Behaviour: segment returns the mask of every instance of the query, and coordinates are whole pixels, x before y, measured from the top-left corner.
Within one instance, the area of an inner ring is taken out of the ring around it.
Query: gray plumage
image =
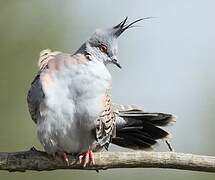
[[[162,113],[145,113],[142,109],[131,106],[126,106],[113,104],[111,98],[111,76],[105,65],[112,63],[121,68],[116,58],[117,48],[117,38],[127,29],[131,27],[135,23],[144,19],[140,19],[126,26],[127,18],[115,27],[104,30],[98,30],[81,46],[77,52],[73,55],[55,51],[45,50],[41,52],[38,65],[40,70],[32,83],[27,99],[30,113],[33,120],[37,125],[38,138],[46,151],[51,154],[58,152],[77,153],[85,152],[89,149],[107,147],[111,141],[116,144],[125,147],[136,149],[142,149],[149,148],[157,142],[157,140],[167,137],[169,133],[156,126],[165,126],[174,121],[173,115]]]

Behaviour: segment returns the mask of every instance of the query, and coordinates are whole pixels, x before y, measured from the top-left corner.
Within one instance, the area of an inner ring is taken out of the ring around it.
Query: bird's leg
[[[80,154],[79,156],[79,160],[80,164],[84,165],[82,166],[85,167],[86,167],[86,165],[90,164],[94,165],[95,164],[95,160],[94,155],[91,149],[90,149],[85,152]]]
[[[66,152],[56,152],[56,154],[55,155],[63,159],[65,161],[63,162],[67,162],[66,163],[69,167],[69,162],[68,153]]]
[[[64,160],[67,164],[69,167],[69,162],[68,155],[65,151],[63,154],[63,158]]]

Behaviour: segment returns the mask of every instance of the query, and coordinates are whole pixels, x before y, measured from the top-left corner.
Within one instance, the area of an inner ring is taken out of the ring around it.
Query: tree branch
[[[0,154],[0,170],[19,171],[23,172],[27,170],[43,171],[45,170],[47,171],[59,169],[83,169],[94,170],[118,168],[166,168],[187,170],[209,172],[215,172],[215,157],[211,156],[204,156],[189,154],[170,152],[146,152],[142,151],[122,152],[107,152],[95,153],[96,165],[83,168],[79,163],[76,156],[70,156],[69,159],[70,164],[69,166],[59,157],[55,157],[48,155],[44,152],[35,150],[29,150],[31,151],[16,152],[12,153],[2,152]]]

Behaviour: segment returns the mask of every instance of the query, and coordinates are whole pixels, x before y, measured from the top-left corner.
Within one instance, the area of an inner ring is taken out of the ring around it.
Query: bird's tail
[[[157,140],[161,139],[165,139],[166,142],[170,150],[172,151],[172,147],[168,141],[170,134],[166,131],[161,128],[175,122],[176,121],[174,116],[170,114],[164,113],[154,113],[144,112],[141,108],[133,107],[135,106],[130,106],[114,105],[114,108],[117,116],[116,129],[116,136],[112,138],[112,143],[123,147],[134,149],[146,149],[150,148],[157,143]]]

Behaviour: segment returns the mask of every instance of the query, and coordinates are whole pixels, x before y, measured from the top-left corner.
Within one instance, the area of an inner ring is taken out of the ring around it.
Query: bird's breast
[[[92,131],[95,127],[96,119],[99,114],[103,109],[103,98],[106,92],[110,87],[111,76],[105,66],[102,64],[89,61],[89,63],[71,65],[58,68],[56,71],[50,71],[48,70],[41,74],[41,81],[45,97],[44,103],[45,103],[45,119],[39,126],[39,136],[44,146],[49,151],[54,149],[58,146],[71,152],[78,152],[87,148],[95,140],[95,136],[92,135]],[[57,145],[52,146],[53,142]],[[49,139],[53,139],[52,143]],[[55,148],[49,148],[54,146]]]
[[[78,64],[71,64],[62,67],[55,71],[55,72],[47,70],[42,76],[42,84],[44,92],[46,99],[47,105],[51,107],[56,105],[61,107],[65,106],[65,104],[69,107],[73,105],[78,113],[85,109],[89,113],[97,115],[102,109],[102,99],[106,92],[110,87],[111,78],[110,74],[106,68],[103,63],[91,61],[86,62],[88,63]]]

